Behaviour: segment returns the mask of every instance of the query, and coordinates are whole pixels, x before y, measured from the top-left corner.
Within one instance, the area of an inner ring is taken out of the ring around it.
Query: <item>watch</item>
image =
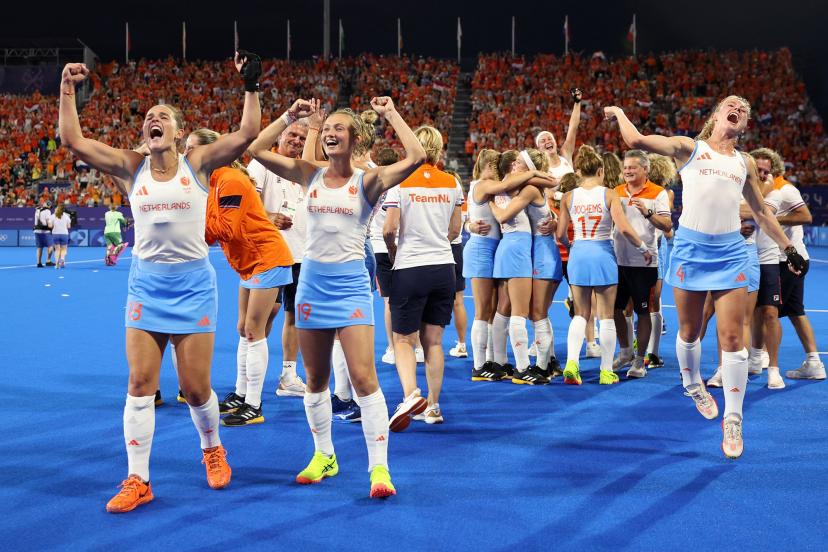
[[[653,209],[648,209],[646,215],[644,215],[644,218],[647,219],[651,218],[654,214],[654,213]]]

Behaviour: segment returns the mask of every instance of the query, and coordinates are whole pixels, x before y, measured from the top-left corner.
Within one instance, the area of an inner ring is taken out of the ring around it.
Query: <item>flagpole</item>
[[[398,57],[401,57],[402,42],[401,29],[401,22],[400,18],[397,18],[397,53]]]
[[[512,16],[511,35],[511,49],[512,55],[514,58],[515,54],[515,16]]]
[[[237,21],[235,19],[234,22],[234,52],[239,50],[239,38]]]
[[[129,47],[130,43],[129,32],[129,27],[128,22],[126,22],[125,31],[125,64],[129,64]]]
[[[635,58],[637,55],[637,33],[636,14],[634,14],[633,17],[633,54]]]
[[[338,58],[340,59],[342,58],[343,42],[343,28],[341,18],[338,20],[339,28],[339,39]]]
[[[457,19],[457,60],[459,64],[461,60],[461,39],[462,35],[461,20],[459,16]]]
[[[565,34],[565,56],[569,55],[568,54],[569,44],[569,34],[568,19],[568,15],[566,15],[565,18],[564,28]]]
[[[288,18],[287,23],[287,36],[286,53],[286,57],[287,61],[290,61],[291,49],[291,38],[290,25],[290,21]]]
[[[186,63],[186,22],[182,22],[182,58]]]

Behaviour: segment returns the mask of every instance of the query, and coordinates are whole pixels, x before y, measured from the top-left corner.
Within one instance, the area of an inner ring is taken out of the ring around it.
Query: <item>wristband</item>
[[[637,250],[642,254],[647,252],[649,250],[648,249],[645,242],[642,241],[640,245],[638,247],[637,245]]]
[[[295,122],[297,119],[290,114],[289,110],[288,110],[284,112],[280,118],[285,122],[286,126],[288,126]]]

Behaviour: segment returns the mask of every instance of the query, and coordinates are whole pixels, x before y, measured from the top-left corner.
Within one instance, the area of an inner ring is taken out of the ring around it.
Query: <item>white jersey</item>
[[[532,230],[528,215],[525,210],[521,210],[512,218],[500,224],[501,233],[504,234],[519,232],[531,233]],[[512,201],[512,197],[507,193],[496,194],[494,198],[495,204],[502,209],[506,208]]]
[[[559,180],[567,174],[574,172],[573,166],[567,159],[560,155],[558,157],[560,161],[559,165],[555,167],[551,167],[547,170],[552,176]]]
[[[768,234],[757,227],[755,234],[760,265],[771,264],[778,264],[780,260],[779,257],[779,249],[777,244]],[[778,213],[781,203],[781,193],[777,190],[772,190],[764,199],[764,203],[770,208],[773,213]]]
[[[590,189],[577,188],[573,190],[570,199],[569,213],[573,223],[575,240],[594,240],[599,241],[612,239],[612,229],[613,225],[609,207],[606,201],[607,188],[603,186],[597,186]]]
[[[386,191],[380,197],[370,220],[369,227],[369,238],[371,242],[372,248],[375,254],[387,254],[388,250],[383,235],[383,230],[387,214],[384,205],[388,192]],[[399,236],[399,228],[395,237],[395,244],[398,240]]]
[[[787,181],[782,186],[778,188],[780,205],[777,214],[781,216],[790,214],[797,209],[805,205],[804,201],[798,189]],[[804,233],[802,225],[781,225],[785,234],[803,258],[807,260],[809,256],[804,244]],[[785,262],[787,258],[783,251],[779,248],[779,258],[780,262]]]
[[[739,204],[742,199],[742,191],[746,180],[747,170],[742,154],[737,151],[732,155],[724,155],[713,150],[705,141],[699,140],[689,160],[679,171],[682,179],[683,189],[682,201],[683,207],[679,221],[680,225],[688,229],[712,235],[724,234],[739,231],[741,226],[739,215]]]
[[[39,229],[35,228],[34,232],[35,234],[42,233],[49,233],[50,229],[48,228],[48,224],[52,216],[51,212],[48,208],[44,207],[36,210],[35,219],[35,226],[41,226],[45,228]]]
[[[541,206],[537,206],[530,202],[525,209],[533,236],[540,235],[538,228],[541,222],[551,217],[551,212],[544,196],[544,201]]]
[[[385,199],[384,208],[400,208],[400,224],[398,246],[393,268],[395,270],[421,266],[455,264],[448,236],[449,225],[455,208],[463,203],[462,189],[458,190],[457,182],[452,176],[431,165],[425,164],[420,167],[398,186],[390,190]]]
[[[262,198],[266,212],[282,214],[291,218],[293,222],[291,228],[279,230],[289,247],[295,263],[300,263],[304,254],[307,229],[307,212],[305,206],[305,190],[301,185],[282,178],[269,170],[256,160],[252,160],[247,168],[250,176]]]
[[[365,239],[368,221],[373,207],[365,198],[363,187],[364,170],[354,169],[353,175],[342,187],[330,188],[324,183],[324,175],[328,169],[324,167],[316,172],[307,190],[306,206],[307,212],[307,238],[305,246],[305,256],[311,260],[328,263],[341,263],[365,258]]]
[[[474,197],[474,190],[479,181],[471,181],[469,189],[467,212],[469,220],[475,222],[483,221],[491,227],[485,237],[498,240],[501,239],[500,225],[493,215],[486,197],[482,203],[477,203]]]
[[[461,212],[461,230],[458,234],[456,238],[450,242],[452,246],[453,245],[458,245],[462,244],[463,234],[462,229],[465,223],[468,218],[468,211],[467,213],[465,198],[463,201]],[[459,198],[463,198],[464,194],[462,186],[458,180],[457,187],[457,193]]]
[[[208,190],[197,178],[183,155],[179,155],[177,172],[170,181],[160,182],[154,179],[151,172],[149,158],[145,158],[137,170],[129,198],[134,219],[135,237],[133,256],[142,260],[159,263],[176,263],[202,259],[208,255],[208,245],[205,240],[206,213]]]
[[[52,235],[68,235],[71,224],[71,219],[69,215],[63,212],[62,217],[58,218],[53,214],[50,218],[50,222],[52,226]]]

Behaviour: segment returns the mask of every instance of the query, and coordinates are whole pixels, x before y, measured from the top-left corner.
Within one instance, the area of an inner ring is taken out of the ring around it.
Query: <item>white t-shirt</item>
[[[35,224],[39,223],[43,226],[47,226],[52,216],[51,211],[47,208],[43,208],[36,211]],[[47,228],[45,229],[35,229],[33,233],[47,233],[51,231]]]
[[[777,215],[787,215],[806,204],[805,203],[798,189],[790,183],[786,183],[777,190],[780,194],[780,203]],[[802,225],[781,225],[785,234],[804,259],[808,260],[809,256],[804,244],[804,233]],[[779,262],[785,262],[787,258],[783,251],[779,248]]]
[[[282,178],[269,170],[257,161],[253,159],[247,167],[249,174],[262,198],[266,212],[282,214],[292,218],[293,224],[290,228],[279,230],[289,247],[295,263],[300,263],[304,255],[307,233],[307,212],[305,204],[305,191],[301,185]]]
[[[775,241],[766,233],[761,230],[758,226],[754,234],[756,237],[756,243],[760,265],[775,264],[779,264],[779,248]],[[770,207],[771,211],[775,213],[779,211],[781,200],[781,193],[777,190],[772,190],[764,199],[764,203]]]
[[[71,224],[71,218],[67,213],[63,213],[59,219],[54,214],[50,216],[50,223],[52,226],[52,235],[68,235]]]
[[[373,250],[375,254],[387,254],[388,250],[383,235],[383,229],[387,214],[384,205],[388,192],[384,192],[380,197],[377,204],[380,207],[375,209],[369,224],[369,238],[371,242]],[[400,233],[398,229],[395,243],[398,239]]]
[[[591,189],[577,188],[571,192],[569,212],[574,229],[574,240],[594,240],[598,241],[611,240],[613,224],[609,207],[606,201],[607,188],[603,186],[597,186]]]
[[[647,181],[639,192],[631,196],[627,183],[614,188],[619,197],[619,201],[631,226],[646,245],[649,251],[653,253],[657,252],[659,232],[649,219],[645,218],[638,208],[630,203],[633,198],[640,200],[648,209],[652,209],[655,215],[670,217],[669,198],[666,190],[650,181]],[[643,256],[634,245],[620,233],[616,226],[613,232],[614,245],[618,266],[635,267],[657,266],[657,255],[654,254],[652,263],[648,265]]]
[[[400,225],[397,252],[393,268],[395,270],[421,266],[454,264],[448,233],[450,221],[455,207],[463,204],[462,190],[452,176],[428,164],[420,167],[398,186],[390,190],[385,198],[384,208],[400,208]]]
[[[462,244],[462,228],[468,218],[468,212],[466,208],[465,199],[463,203],[463,208],[461,212],[461,231],[455,239],[451,241],[451,245],[455,245]],[[463,190],[461,185],[458,181],[457,187],[457,191],[458,197],[463,198],[464,196]]]

